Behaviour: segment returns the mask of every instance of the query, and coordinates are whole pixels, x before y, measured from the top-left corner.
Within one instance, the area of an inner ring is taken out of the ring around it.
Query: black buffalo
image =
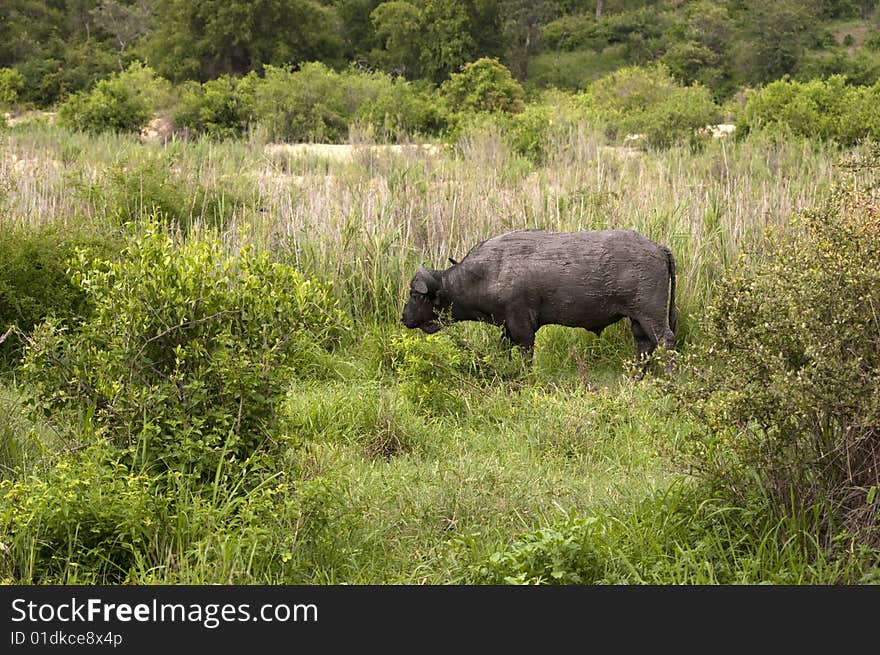
[[[604,230],[557,233],[540,230],[517,230],[483,241],[470,250],[460,263],[450,258],[452,266],[444,270],[433,270],[420,267],[410,283],[410,297],[403,311],[402,322],[409,328],[419,328],[429,334],[437,331],[448,321],[475,320],[502,326],[505,339],[528,353],[532,350],[537,329],[548,324],[581,327],[596,333],[625,317],[630,319],[639,357],[651,354],[659,344],[672,350],[674,346],[677,315],[674,304],[676,279],[674,257],[669,249],[633,231]]]

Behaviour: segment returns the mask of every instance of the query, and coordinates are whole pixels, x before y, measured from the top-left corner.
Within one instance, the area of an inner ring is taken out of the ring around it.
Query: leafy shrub
[[[536,163],[543,162],[550,139],[551,127],[551,112],[548,107],[540,105],[530,104],[521,112],[511,117],[510,123],[507,131],[507,140],[513,151]]]
[[[266,65],[264,69],[264,78],[253,85],[256,120],[265,127],[270,139],[282,141],[340,142],[347,139],[349,127],[360,107],[367,101],[374,100],[392,87],[391,77],[381,73],[368,74],[355,70],[339,73],[318,62],[304,63],[297,71]]]
[[[859,50],[851,55],[845,50],[840,49],[831,53],[821,53],[806,55],[799,63],[797,69],[797,78],[804,81],[808,81],[818,78],[829,78],[835,75],[843,75],[851,86],[869,86],[880,80],[880,56],[865,50]]]
[[[597,519],[593,517],[572,520],[560,526],[548,526],[523,535],[507,548],[492,553],[487,560],[477,571],[480,582],[488,584],[592,584],[602,577],[604,564],[600,555],[592,549],[586,533],[593,529]]]
[[[843,76],[835,75],[826,80],[812,80],[808,82],[798,82],[787,78],[770,83],[761,90],[748,92],[746,105],[742,113],[740,123],[744,131],[763,131],[789,133],[794,135],[838,140],[843,143],[853,143],[864,137],[880,138],[880,121],[873,110],[880,101],[880,81],[870,87],[850,87]]]
[[[544,88],[553,87],[570,91],[582,91],[591,83],[612,72],[625,66],[626,61],[617,49],[609,48],[599,53],[588,50],[542,52],[530,57],[528,64],[528,77],[525,83],[534,88]]]
[[[59,119],[61,123],[74,129],[96,133],[105,131],[124,132],[137,131],[146,126],[167,90],[167,81],[156,77],[152,69],[136,62],[121,73],[114,73],[110,78],[99,81],[90,92],[79,92],[72,95],[59,108]]]
[[[25,80],[22,74],[16,69],[4,68],[0,68],[0,108],[10,107],[15,104],[19,97],[19,93],[23,90],[25,84]]]
[[[878,151],[857,165],[874,171],[873,184],[843,184],[826,207],[798,217],[794,235],[771,235],[763,260],[746,259],[722,278],[706,319],[706,333],[714,338],[696,349],[680,389],[688,407],[693,407],[707,428],[695,442],[687,465],[737,503],[754,494],[770,497],[776,514],[798,518],[815,512],[820,519],[818,529],[827,546],[843,530],[875,548],[880,546],[878,489],[880,482],[880,316],[874,308],[880,307],[880,250],[876,248],[880,218],[876,181],[880,163]]]
[[[435,91],[426,85],[406,81],[402,78],[395,78],[388,86],[377,95],[364,101],[357,110],[356,117],[359,122],[366,125],[369,131],[382,141],[401,141],[416,134],[430,135],[439,133],[446,122],[445,112],[441,107]]]
[[[401,333],[392,339],[392,367],[398,376],[402,395],[421,410],[437,413],[457,413],[464,408],[464,400],[460,392],[463,384],[469,383],[463,377],[462,368],[466,368],[466,358],[462,350],[446,334],[437,334],[425,336],[413,333]]]
[[[114,464],[98,448],[87,450],[72,458],[61,461],[46,474],[27,478],[14,483],[7,480],[0,483],[0,539],[9,549],[0,559],[0,574],[9,579],[32,583],[48,582],[103,583],[124,582],[139,553],[155,548],[157,539],[167,528],[160,519],[168,514],[169,499],[157,491],[150,476],[131,473],[125,466]]]
[[[92,260],[81,250],[72,266],[72,278],[95,308],[87,321],[72,329],[53,319],[35,329],[23,366],[35,388],[34,403],[48,411],[69,408],[94,413],[93,422],[117,446],[128,464],[193,472],[203,477],[217,473],[220,462],[240,461],[254,453],[278,418],[277,408],[290,375],[308,375],[321,360],[314,354],[339,342],[347,322],[324,286],[248,247],[230,254],[219,240],[208,238],[178,242],[156,222],[141,225],[130,237],[118,261]]]
[[[702,495],[701,490],[676,483],[666,490],[632,504],[598,511],[590,516],[569,516],[525,533],[470,567],[467,577],[477,583],[496,584],[689,584],[825,584],[857,581],[877,563],[868,553],[844,553],[834,557],[822,551],[801,523],[774,520],[759,501],[745,507],[725,506],[716,499]]]
[[[52,58],[33,58],[22,62],[15,67],[23,76],[25,83],[19,94],[20,101],[42,107],[49,107],[61,100],[66,92],[61,60]]]
[[[66,272],[68,260],[78,247],[88,246],[107,254],[116,248],[114,234],[97,235],[91,228],[74,229],[48,222],[33,226],[5,223],[0,231],[0,336],[13,324],[18,332],[10,332],[0,346],[0,366],[7,367],[18,363],[22,350],[21,333],[28,333],[39,323],[50,316],[72,321],[88,312],[86,297],[82,290],[72,283]]]
[[[672,44],[663,55],[660,60],[669,70],[672,75],[686,84],[698,83],[711,89],[717,89],[722,86],[725,78],[725,73],[723,65],[723,57],[703,44],[691,41]]]
[[[876,52],[880,52],[880,30],[873,30],[866,35],[862,44],[863,48]]]
[[[600,51],[608,45],[607,35],[603,34],[593,16],[589,14],[573,14],[559,17],[541,26],[542,45],[546,48],[553,50],[570,51],[588,49]]]
[[[459,113],[478,112],[505,112],[514,114],[522,111],[524,104],[524,92],[521,86],[512,76],[507,68],[496,59],[485,57],[462,66],[460,72],[452,74],[448,80],[442,84],[440,91],[450,111]]]
[[[581,98],[585,109],[607,125],[612,137],[616,138],[628,134],[644,134],[650,145],[664,147],[690,138],[701,128],[715,119],[718,111],[708,91],[700,85],[685,87],[677,83],[663,65],[648,68],[632,67],[619,70],[591,84]]]
[[[242,135],[253,115],[253,79],[244,80],[228,75],[224,75],[201,84],[190,82],[182,87],[180,100],[173,116],[174,123],[179,126],[188,128],[198,134],[202,134],[215,139],[238,137]]]

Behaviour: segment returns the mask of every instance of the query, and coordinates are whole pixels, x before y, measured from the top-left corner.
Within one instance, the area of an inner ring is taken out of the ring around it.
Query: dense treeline
[[[13,0],[0,18],[0,68],[15,69],[22,81],[17,101],[47,107],[138,61],[173,83],[212,80],[222,76],[262,75],[265,66],[297,67],[304,62],[319,62],[340,71],[353,64],[363,69],[439,84],[467,63],[486,57],[499,59],[519,81],[528,85],[580,89],[604,72],[624,66],[662,62],[682,84],[702,83],[719,102],[743,86],[766,83],[789,73],[802,80],[842,73],[854,84],[870,85],[880,77],[880,32],[876,25],[876,0],[783,0],[769,4],[760,0],[614,0],[580,3],[564,0],[293,0],[224,1],[210,0]]]

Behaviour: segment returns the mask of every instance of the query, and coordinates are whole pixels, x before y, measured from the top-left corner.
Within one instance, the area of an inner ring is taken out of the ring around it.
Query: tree
[[[224,74],[243,74],[259,69],[265,64],[284,65],[316,60],[337,63],[343,46],[337,27],[337,14],[332,7],[315,0],[159,0],[155,15],[155,26],[147,50],[152,65],[164,76],[175,81],[186,79],[208,80]]]
[[[464,65],[459,73],[455,73],[441,86],[441,91],[453,111],[464,112],[497,112],[518,113],[523,110],[524,92],[522,87],[511,75],[509,70],[496,59],[490,58],[482,58],[478,60]]]
[[[373,57],[385,71],[409,77],[418,76],[422,45],[421,41],[423,12],[416,6],[404,0],[393,0],[379,4],[369,16],[381,48],[374,51]]]
[[[137,0],[132,4],[124,4],[117,0],[100,0],[98,6],[91,12],[98,26],[104,29],[112,35],[118,47],[117,59],[120,72],[124,70],[123,56],[127,47],[136,40],[148,32],[152,25],[153,0]]]
[[[526,78],[528,73],[528,60],[535,50],[537,46],[541,26],[559,14],[559,6],[557,0],[509,0],[505,6],[504,32],[507,39],[507,60],[518,79],[522,80]]]
[[[740,74],[748,81],[766,82],[777,79],[794,70],[815,30],[815,19],[812,6],[804,0],[779,0],[775,3],[762,0],[749,0],[747,5],[748,11],[743,14],[744,22],[737,61]]]
[[[423,73],[437,83],[441,82],[465,63],[473,59],[477,48],[476,42],[468,30],[469,17],[467,5],[461,0],[426,0],[423,15],[423,39],[420,58],[420,62]]]

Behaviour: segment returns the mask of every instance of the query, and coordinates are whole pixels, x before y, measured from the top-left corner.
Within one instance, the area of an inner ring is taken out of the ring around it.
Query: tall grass
[[[75,216],[104,219],[113,200],[118,200],[120,180],[130,176],[123,193],[137,195],[143,170],[161,170],[167,194],[175,187],[204,200],[189,203],[187,221],[193,224],[212,223],[212,213],[221,212],[231,239],[253,238],[305,271],[331,281],[346,306],[359,318],[384,322],[396,320],[402,292],[418,263],[441,268],[449,256],[460,258],[475,244],[504,230],[522,228],[565,230],[600,228],[635,229],[670,246],[677,257],[679,301],[685,309],[703,306],[710,293],[711,279],[743,249],[758,249],[764,228],[781,224],[799,208],[814,206],[829,187],[837,152],[809,142],[752,137],[743,141],[717,140],[696,152],[686,147],[654,152],[608,146],[599,132],[581,123],[548,145],[548,164],[538,167],[510,152],[500,134],[489,131],[469,133],[439,155],[419,149],[381,154],[359,145],[345,161],[277,149],[266,150],[258,143],[141,144],[134,137],[112,136],[88,138],[53,128],[20,128],[9,133],[0,166],[4,220],[23,221],[69,220]]]

